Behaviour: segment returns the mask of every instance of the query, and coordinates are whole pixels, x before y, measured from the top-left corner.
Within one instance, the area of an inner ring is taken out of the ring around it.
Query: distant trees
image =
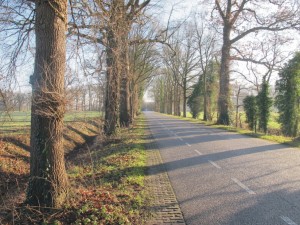
[[[276,90],[277,94],[276,99],[276,105],[279,111],[280,116],[279,117],[279,121],[281,125],[282,132],[286,135],[296,137],[298,133],[299,129],[300,104],[300,54],[298,51],[293,58],[289,61],[279,73],[279,79],[276,83]]]
[[[195,39],[193,27],[188,24],[181,25],[183,26],[176,31],[169,44],[170,46],[165,48],[162,54],[162,57],[165,68],[163,69],[168,73],[167,77],[172,76],[172,86],[175,89],[170,90],[170,95],[176,97],[175,106],[175,111],[179,108],[178,102],[182,102],[183,117],[186,117],[187,111],[186,107],[187,105],[187,101],[192,91],[192,87],[197,81],[197,76],[199,76],[198,70],[199,66],[199,58],[197,49]],[[181,101],[177,98],[179,93],[181,93]],[[176,113],[180,115],[180,111]]]

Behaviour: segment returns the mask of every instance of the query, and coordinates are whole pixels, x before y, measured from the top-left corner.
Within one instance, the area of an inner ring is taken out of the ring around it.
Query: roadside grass
[[[68,212],[66,217],[55,219],[66,224],[70,222],[76,224],[143,224],[144,220],[145,200],[146,196],[144,179],[145,180],[146,157],[145,148],[145,120],[140,116],[135,123],[134,127],[130,129],[121,129],[117,136],[109,138],[103,142],[95,142],[93,146],[74,158],[68,170],[74,193],[69,206],[64,210]]]
[[[213,121],[205,121],[197,119],[193,119],[191,116],[186,118],[167,114],[165,114],[165,115],[183,120],[189,121],[193,123],[203,124],[204,125],[209,126],[220,129],[226,130],[230,132],[234,132],[250,136],[267,140],[283,144],[287,144],[294,147],[300,147],[300,139],[289,137],[288,137],[281,135],[272,135],[266,134],[259,132],[256,133],[247,129],[243,128],[238,128],[231,126],[218,125],[214,124],[217,122]],[[271,117],[270,126],[268,126],[272,129],[278,129],[281,127],[280,126],[277,121],[278,115],[277,113],[272,113]]]
[[[13,224],[11,223],[5,223],[2,216],[5,214],[6,221],[12,221],[13,217],[16,224],[52,224],[120,224],[143,224],[147,213],[145,207],[147,196],[145,189],[145,181],[146,159],[145,144],[147,141],[145,137],[145,118],[139,117],[132,128],[128,129],[120,129],[117,135],[109,138],[105,138],[100,135],[89,145],[82,145],[85,143],[78,139],[74,140],[75,135],[79,135],[85,138],[94,137],[99,130],[95,125],[95,121],[89,123],[91,126],[84,127],[84,121],[67,123],[66,129],[69,132],[66,140],[71,150],[66,151],[66,158],[67,170],[71,187],[70,196],[69,200],[62,209],[43,210],[29,207],[17,206],[24,200],[26,187],[28,181],[29,165],[29,154],[27,150],[10,142],[6,142],[0,139],[0,150],[3,143],[5,146],[5,151],[0,153],[0,163],[5,156],[13,156],[14,160],[8,168],[1,164],[0,167],[0,176],[5,176],[0,182],[1,191],[2,199],[0,206],[0,224]],[[12,167],[18,163],[22,163],[23,168],[21,172]],[[9,145],[17,148],[13,154]],[[27,135],[27,141],[26,145],[29,145],[29,135]],[[26,160],[22,161],[21,153]]]

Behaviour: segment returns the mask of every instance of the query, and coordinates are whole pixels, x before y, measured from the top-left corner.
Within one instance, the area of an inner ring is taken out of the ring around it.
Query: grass
[[[146,155],[145,150],[145,123],[144,119],[140,117],[133,128],[128,131],[128,129],[122,129],[118,135],[105,141],[105,147],[101,148],[101,143],[86,151],[87,152],[79,157],[88,163],[76,163],[69,168],[71,180],[73,183],[76,197],[70,201],[74,201],[70,206],[70,210],[76,210],[76,216],[74,224],[143,224],[143,210],[145,195],[145,185],[144,181],[145,177]]]
[[[6,224],[1,216],[5,215],[6,221],[10,221],[14,214],[15,223],[34,224],[130,224],[143,224],[145,219],[145,200],[147,196],[145,189],[145,175],[146,163],[145,142],[147,141],[145,137],[145,121],[143,117],[139,117],[133,127],[129,129],[121,129],[116,136],[106,138],[98,136],[92,145],[78,148],[78,144],[83,143],[78,134],[84,137],[88,137],[97,133],[93,124],[84,121],[67,123],[66,132],[68,136],[65,142],[70,150],[66,154],[66,158],[67,170],[71,186],[70,197],[64,208],[58,210],[54,209],[43,212],[21,206],[14,207],[24,201],[26,186],[28,181],[29,165],[29,151],[22,147],[29,145],[29,134],[22,134],[19,139],[15,143],[8,139],[0,139],[0,150],[3,149],[3,152],[0,151],[0,177],[3,182],[2,184],[0,180],[1,193],[5,193],[2,197],[2,206],[0,210],[4,214],[0,214],[0,224]],[[67,129],[70,125],[74,129]]]
[[[29,111],[25,112],[10,112],[9,114],[1,113],[0,111],[0,134],[2,133],[9,134],[7,133],[14,134],[23,134],[29,131],[31,115]],[[95,111],[81,111],[77,112],[67,112],[65,115],[64,121],[67,122],[72,122],[82,120],[88,120],[92,118],[100,117],[102,113]]]
[[[189,121],[195,123],[203,124],[209,126],[211,126],[215,128],[226,130],[232,132],[237,132],[237,133],[246,135],[271,141],[283,144],[287,144],[291,146],[300,148],[300,140],[291,137],[287,137],[282,135],[271,135],[258,132],[256,133],[247,129],[233,127],[233,126],[216,125],[214,121],[204,121],[197,119],[193,119],[190,113],[188,113],[186,118],[171,115],[165,114],[171,117],[180,118],[178,119]],[[277,121],[278,115],[277,113],[272,113],[271,115],[271,119],[269,124],[269,128],[274,129],[280,129],[280,125]]]

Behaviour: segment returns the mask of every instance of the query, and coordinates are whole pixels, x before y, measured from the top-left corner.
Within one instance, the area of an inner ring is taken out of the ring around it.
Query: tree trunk
[[[108,41],[106,51],[107,56],[106,57],[107,70],[106,79],[106,89],[105,112],[105,121],[104,130],[107,135],[113,134],[119,126],[119,116],[120,110],[119,112],[120,96],[120,80],[118,64],[118,54],[119,54],[117,46],[117,41],[113,32],[113,31],[109,30],[107,39]]]
[[[175,85],[177,86],[174,89],[175,93],[174,94],[174,115],[179,116],[180,116],[180,89],[179,85]]]
[[[171,86],[170,84],[170,89],[168,99],[168,114],[172,115],[173,101],[173,97],[172,93],[173,91]]]
[[[63,130],[64,126],[63,121],[65,109],[64,78],[66,54],[66,35],[67,9],[67,0],[58,0],[51,3],[56,7],[57,11],[46,1],[42,1],[36,4],[36,21],[35,25],[36,37],[36,46],[35,65],[32,86],[33,89],[31,121],[31,135],[30,178],[27,193],[27,203],[35,206],[58,207],[62,206],[67,196],[68,188],[68,181],[65,167],[63,143]]]
[[[88,85],[88,89],[89,103],[89,111],[92,111],[92,98],[91,89],[91,85]]]
[[[128,53],[129,55],[128,43],[127,38],[122,39],[124,43],[123,45],[121,61],[122,65],[122,72],[121,89],[120,96],[121,94],[120,101],[120,122],[121,126],[123,126],[128,127],[131,122],[130,115],[130,100],[129,81],[129,58]]]
[[[132,82],[131,88],[130,91],[131,92],[130,99],[130,105],[131,103],[130,111],[130,115],[131,119],[130,119],[132,122],[137,114],[138,108],[138,96],[137,85]]]
[[[224,25],[223,34],[223,41],[221,61],[220,78],[220,87],[218,103],[219,108],[218,113],[218,118],[217,122],[218,124],[229,125],[230,121],[229,115],[230,97],[230,92],[229,88],[230,84],[229,74],[230,58],[230,50],[231,46],[230,39],[230,32],[231,28],[230,25],[226,24]]]
[[[184,84],[183,93],[183,117],[187,117],[186,111],[188,110],[186,108],[187,104],[187,93],[185,92],[187,92],[186,88],[186,84]]]
[[[207,84],[206,74],[205,72],[203,76],[204,82],[204,107],[203,105],[204,109],[202,110],[204,110],[203,119],[204,121],[208,121],[208,103]]]

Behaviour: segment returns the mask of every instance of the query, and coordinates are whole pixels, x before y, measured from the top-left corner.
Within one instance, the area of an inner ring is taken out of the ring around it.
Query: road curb
[[[146,146],[147,156],[147,165],[148,167],[146,184],[150,193],[151,198],[149,201],[149,210],[151,215],[146,223],[147,225],[164,224],[185,224],[185,222],[180,208],[176,197],[172,187],[167,173],[165,168],[159,151],[156,143],[152,135],[148,136],[149,141]]]

